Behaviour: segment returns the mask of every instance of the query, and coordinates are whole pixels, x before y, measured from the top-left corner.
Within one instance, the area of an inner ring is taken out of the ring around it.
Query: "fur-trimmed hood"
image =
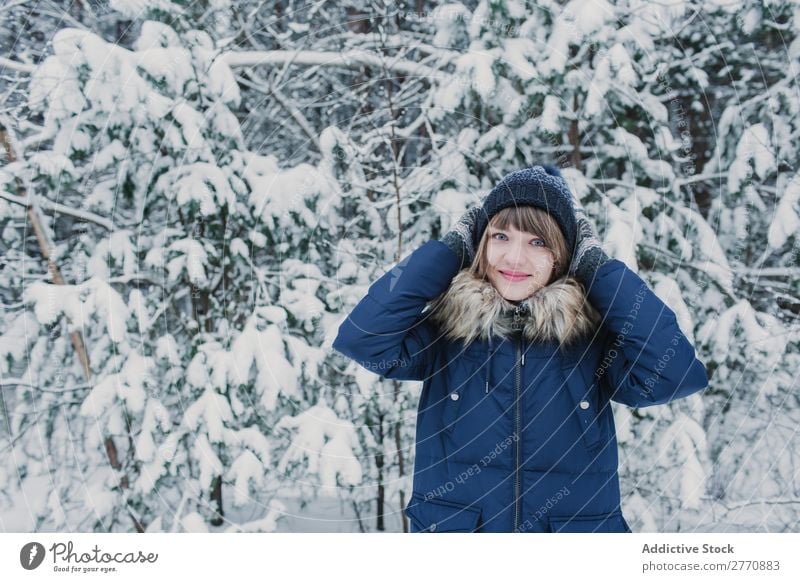
[[[477,278],[468,268],[457,273],[446,291],[428,304],[431,311],[430,316],[448,338],[469,343],[476,339],[490,340],[493,335],[509,338],[518,330],[522,332],[523,337],[531,343],[556,341],[562,345],[568,345],[593,334],[600,324],[601,316],[588,300],[583,287],[575,278],[566,275],[539,290],[530,297],[516,304],[503,298],[490,281]],[[515,315],[518,323],[515,327]]]

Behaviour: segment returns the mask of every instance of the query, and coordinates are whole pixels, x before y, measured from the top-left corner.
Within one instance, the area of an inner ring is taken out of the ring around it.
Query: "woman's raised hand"
[[[577,223],[577,234],[576,247],[570,267],[569,274],[573,276],[587,287],[593,279],[596,271],[600,266],[611,259],[604,250],[593,225],[580,204],[574,203],[574,210]]]
[[[454,251],[459,258],[460,262],[462,268],[469,267],[474,259],[476,250],[474,244],[474,232],[478,217],[483,210],[480,205],[474,205],[468,209],[442,238],[441,241]]]

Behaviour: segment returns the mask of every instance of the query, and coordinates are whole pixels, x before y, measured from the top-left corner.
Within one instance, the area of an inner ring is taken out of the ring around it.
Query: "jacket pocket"
[[[600,412],[598,408],[597,387],[593,377],[591,381],[586,379],[580,360],[562,368],[565,380],[564,384],[571,400],[573,415],[578,425],[584,444],[591,452],[602,444],[602,436],[600,428]]]
[[[474,532],[478,529],[481,512],[479,508],[466,506],[462,504],[441,499],[431,499],[427,500],[420,496],[413,495],[411,501],[405,509],[405,513],[411,524],[410,533],[457,532]]]
[[[604,513],[593,515],[553,515],[549,516],[548,520],[550,524],[550,531],[557,533],[632,533],[630,528],[622,515],[622,511],[615,511],[610,513]]]
[[[621,510],[606,514],[561,516],[549,515],[550,532],[571,533],[632,533],[630,528],[622,515]]]

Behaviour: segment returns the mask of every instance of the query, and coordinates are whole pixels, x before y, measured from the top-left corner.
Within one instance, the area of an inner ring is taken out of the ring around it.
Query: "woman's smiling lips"
[[[520,281],[528,277],[526,274],[513,271],[499,271],[506,279],[513,282]]]

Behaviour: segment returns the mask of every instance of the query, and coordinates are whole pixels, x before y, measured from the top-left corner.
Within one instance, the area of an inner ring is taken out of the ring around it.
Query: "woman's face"
[[[528,298],[548,283],[554,269],[554,254],[545,244],[544,240],[537,236],[517,229],[510,225],[504,230],[489,225],[486,252],[489,267],[487,275],[491,283],[506,300],[517,301]]]

